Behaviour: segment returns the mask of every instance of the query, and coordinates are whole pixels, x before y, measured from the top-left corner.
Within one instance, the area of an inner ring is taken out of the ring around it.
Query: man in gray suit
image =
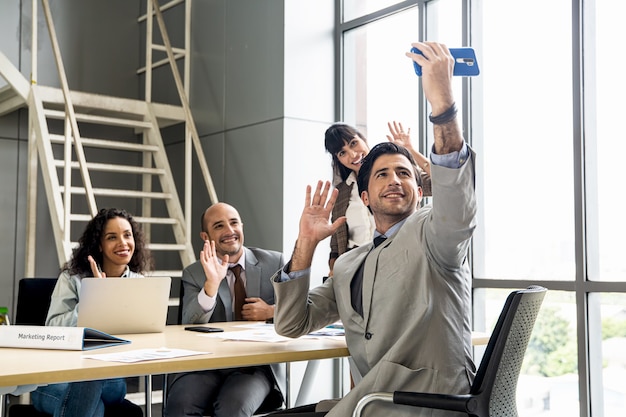
[[[215,203],[204,212],[201,220],[202,228],[201,237],[205,242],[199,260],[184,269],[182,279],[184,294],[182,320],[184,324],[192,323],[197,324],[238,320],[263,321],[274,317],[274,293],[269,277],[285,264],[283,256],[280,252],[244,247],[243,224],[236,209],[226,203]],[[175,375],[170,383],[164,415],[173,417],[186,416],[202,416],[209,410],[214,417],[250,417],[261,407],[271,410],[282,406],[285,389],[285,364],[203,371]],[[235,288],[238,277],[244,281],[245,291],[245,304],[241,307],[237,306]],[[231,268],[238,264],[242,272],[235,273]]]
[[[309,290],[310,268],[314,251],[319,242],[332,234],[346,220],[342,217],[331,223],[329,218],[338,193],[327,183],[318,182],[315,192],[307,186],[305,205],[300,221],[299,233],[291,261],[273,277],[276,299],[275,324],[278,333],[292,337],[299,337],[341,319],[345,328],[347,344],[362,380],[326,413],[318,407],[281,412],[307,411],[299,415],[343,417],[351,415],[357,402],[365,393],[400,390],[459,394],[468,392],[475,373],[471,343],[471,276],[466,255],[476,222],[475,171],[475,154],[464,141],[457,119],[452,89],[453,59],[445,45],[427,42],[412,44],[424,54],[406,54],[423,67],[422,81],[424,93],[432,108],[430,119],[434,126],[434,143],[431,155],[432,204],[420,208],[422,191],[415,161],[406,149],[393,143],[382,143],[374,147],[364,159],[357,181],[362,200],[373,214],[376,226],[374,242],[349,251],[336,260],[333,276],[320,286]],[[441,415],[429,410],[422,414],[419,409],[379,402],[368,405],[363,415],[394,417],[398,416]]]

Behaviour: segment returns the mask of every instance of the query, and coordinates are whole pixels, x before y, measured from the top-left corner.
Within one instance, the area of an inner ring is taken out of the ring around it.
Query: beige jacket
[[[475,225],[476,205],[474,186],[474,154],[459,170],[432,166],[433,204],[422,208],[409,217],[397,233],[371,252],[372,245],[363,246],[346,253],[337,260],[333,276],[322,285],[309,291],[309,276],[278,283],[278,274],[273,278],[276,297],[275,323],[277,332],[285,336],[298,337],[341,319],[346,330],[346,340],[353,359],[363,377],[362,381],[328,413],[329,417],[350,416],[358,400],[366,393],[397,390],[450,393],[467,393],[474,377],[475,367],[472,359],[471,336],[471,275],[466,256]],[[434,415],[438,413],[381,403],[366,407],[364,415],[389,417]],[[350,282],[360,264],[366,258],[363,285],[363,318],[351,308]]]

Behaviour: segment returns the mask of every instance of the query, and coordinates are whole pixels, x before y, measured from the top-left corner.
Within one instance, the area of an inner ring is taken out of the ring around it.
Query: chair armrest
[[[454,395],[397,391],[393,393],[380,392],[367,394],[362,397],[357,404],[353,412],[352,417],[361,417],[364,410],[367,405],[375,401],[382,401],[397,404],[443,410],[456,411],[470,414],[475,411],[478,405],[478,400],[473,396],[469,394],[465,395]]]
[[[364,395],[358,402],[354,410],[353,409],[352,417],[360,417],[365,407],[370,403],[376,401],[383,401],[393,403],[393,394],[381,392],[373,393]]]
[[[476,409],[477,400],[471,395],[457,395],[443,394],[396,391],[393,395],[393,403],[398,404],[444,410],[455,411],[469,413]]]

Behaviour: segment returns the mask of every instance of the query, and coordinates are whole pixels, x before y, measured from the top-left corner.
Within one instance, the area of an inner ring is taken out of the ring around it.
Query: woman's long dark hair
[[[355,128],[349,125],[342,123],[335,123],[328,128],[325,133],[325,145],[326,151],[332,155],[332,163],[333,171],[336,176],[340,177],[342,181],[345,181],[352,171],[352,170],[344,166],[338,159],[336,155],[338,152],[356,136],[363,140],[367,145],[367,140],[363,134]]]
[[[153,269],[153,260],[149,251],[146,247],[144,235],[139,225],[129,213],[122,209],[110,208],[106,209],[101,209],[88,223],[82,235],[78,241],[78,245],[73,251],[71,259],[63,266],[62,270],[68,270],[71,275],[77,274],[85,276],[92,276],[91,266],[88,261],[88,256],[91,255],[98,264],[102,266],[103,260],[103,256],[100,248],[102,235],[106,224],[110,219],[118,217],[127,220],[131,226],[133,236],[135,244],[134,252],[128,266],[132,272],[143,273]]]

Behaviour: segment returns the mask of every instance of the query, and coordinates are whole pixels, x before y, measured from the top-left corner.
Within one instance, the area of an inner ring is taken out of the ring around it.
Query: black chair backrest
[[[183,308],[184,288],[184,284],[181,278],[180,282],[179,297],[179,302],[177,314],[177,324],[183,324],[182,322],[183,312]]]
[[[58,278],[23,278],[19,281],[15,323],[17,325],[45,325],[52,294]]]
[[[523,360],[534,325],[547,289],[539,286],[531,286],[526,289],[515,291],[509,294],[489,341],[471,389],[471,394],[479,398],[478,407],[483,411],[477,415],[502,416],[517,416],[516,396],[517,384]]]

